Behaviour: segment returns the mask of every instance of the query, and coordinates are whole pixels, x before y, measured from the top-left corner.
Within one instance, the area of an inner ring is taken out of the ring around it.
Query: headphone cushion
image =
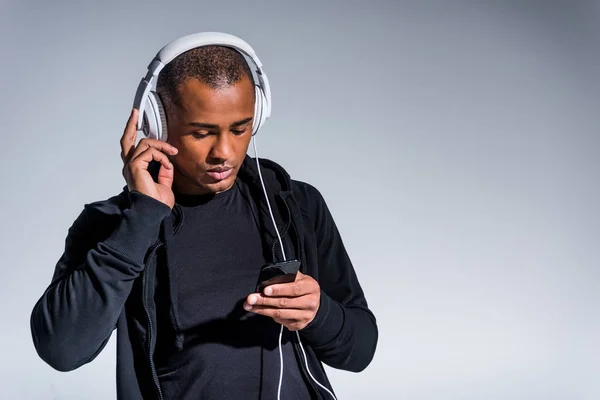
[[[152,91],[148,95],[147,108],[148,106],[148,119],[152,120],[151,128],[148,137],[162,141],[166,141],[167,137],[167,126],[166,113],[162,102],[159,95],[156,92]]]
[[[263,124],[263,118],[264,102],[263,95],[262,91],[257,84],[255,87],[255,106],[253,126],[253,135],[257,133]]]
[[[158,94],[155,94],[158,113],[158,117],[160,121],[160,124],[162,128],[162,134],[160,140],[165,141],[166,141],[168,137],[167,128],[167,117],[165,109],[163,104]]]

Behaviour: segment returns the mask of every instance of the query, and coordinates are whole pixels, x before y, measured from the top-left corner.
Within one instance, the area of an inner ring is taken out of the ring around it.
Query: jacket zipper
[[[143,307],[147,317],[149,330],[148,339],[148,346],[147,348],[150,365],[154,383],[159,395],[159,399],[163,400],[163,394],[160,385],[156,369],[154,362],[152,353],[153,327],[151,316],[147,306],[146,297],[146,268],[142,273],[142,299]],[[151,249],[146,261],[153,255],[162,244],[163,243],[159,243],[154,245]]]

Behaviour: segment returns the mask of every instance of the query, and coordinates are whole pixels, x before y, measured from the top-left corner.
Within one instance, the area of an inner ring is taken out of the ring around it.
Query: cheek
[[[249,129],[243,136],[238,138],[236,142],[236,152],[241,155],[243,159],[249,147],[251,140],[252,136],[251,135],[251,129]]]
[[[206,159],[207,152],[205,148],[197,143],[185,141],[177,143],[170,143],[178,149],[178,154],[175,156],[177,165],[186,169],[195,168],[199,164],[203,165]]]

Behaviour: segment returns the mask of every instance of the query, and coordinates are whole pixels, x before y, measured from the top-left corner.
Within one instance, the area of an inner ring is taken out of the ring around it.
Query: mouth
[[[233,171],[233,168],[229,167],[216,167],[218,168],[214,168],[207,170],[207,175],[218,181],[224,180],[225,179],[230,176]]]
[[[216,167],[218,168],[213,168],[206,171],[211,172],[217,172],[221,173],[222,172],[226,172],[232,169],[231,167]]]

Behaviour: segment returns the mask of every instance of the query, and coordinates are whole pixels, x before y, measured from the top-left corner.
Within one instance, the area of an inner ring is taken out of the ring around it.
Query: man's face
[[[168,142],[178,149],[177,155],[170,158],[175,166],[174,189],[182,194],[197,194],[218,193],[229,189],[234,183],[238,172],[245,158],[251,137],[254,112],[254,88],[250,79],[245,77],[237,83],[224,88],[212,89],[195,79],[189,79],[179,86],[180,106],[172,106],[168,116]]]

